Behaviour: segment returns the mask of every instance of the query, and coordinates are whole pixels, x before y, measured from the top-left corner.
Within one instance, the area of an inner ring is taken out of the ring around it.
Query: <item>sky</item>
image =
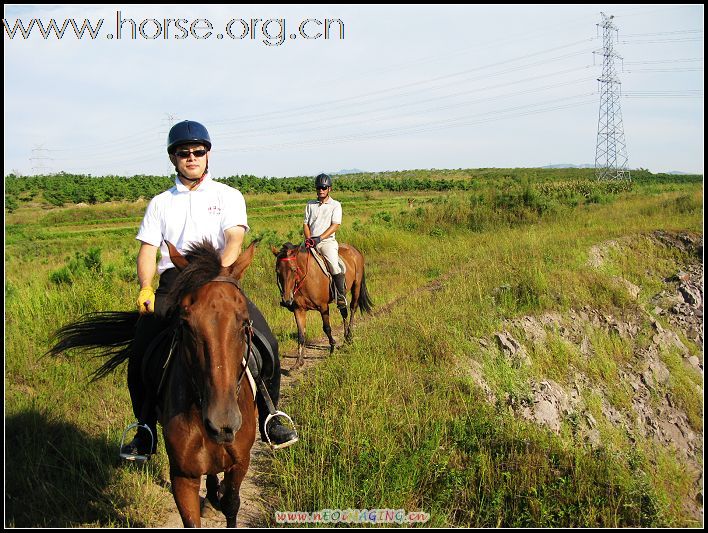
[[[595,160],[602,64],[601,13],[614,16],[616,66],[621,85],[620,102],[629,168],[703,173],[703,5],[419,5],[409,6],[295,5],[174,5],[4,5],[4,173],[28,174],[61,172],[101,175],[168,174],[173,170],[165,153],[169,125],[187,119],[204,123],[211,136],[210,170],[215,178],[247,173],[259,176],[308,176],[345,169],[380,171],[441,168],[534,167],[556,164],[592,164]],[[66,28],[62,37],[41,35],[39,23],[46,27],[53,21]],[[87,29],[79,39],[70,23],[80,28],[86,19],[98,31],[92,40]]]

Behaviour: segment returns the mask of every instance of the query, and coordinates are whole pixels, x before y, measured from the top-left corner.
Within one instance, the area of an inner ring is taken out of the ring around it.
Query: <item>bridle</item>
[[[293,293],[293,296],[301,289],[309,271],[309,265],[310,253],[308,250],[307,255],[307,259],[304,274],[301,272],[299,265],[292,266],[290,267],[291,271],[295,272],[295,281]],[[293,261],[297,261],[299,251],[294,254],[295,255],[288,256],[278,259],[278,262]],[[276,282],[280,290],[281,296],[282,298],[284,295],[284,287],[282,284],[278,275],[278,271],[276,269]]]
[[[247,351],[243,370],[237,382],[236,398],[239,396],[242,381],[247,372],[248,366],[253,349],[253,321],[247,318],[243,323],[243,328],[247,344]],[[169,353],[164,366],[164,372],[157,392],[158,398],[162,388],[165,377],[167,373],[166,371],[175,348],[182,336],[182,327],[177,327],[173,336]],[[202,397],[198,386],[195,380],[195,373],[189,371],[190,381],[196,400],[197,407],[202,407]],[[243,291],[237,280],[226,276],[218,276],[209,282],[224,282],[234,285],[243,295]]]

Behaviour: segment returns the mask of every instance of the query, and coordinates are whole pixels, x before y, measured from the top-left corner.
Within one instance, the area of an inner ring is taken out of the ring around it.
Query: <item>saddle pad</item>
[[[253,392],[254,401],[256,397],[257,389],[254,378],[253,377],[249,368],[247,366],[246,369],[246,374]],[[242,359],[242,366],[246,366],[246,362],[245,359]]]
[[[313,256],[324,273],[329,277],[332,277],[327,266],[326,261],[322,255],[314,247],[310,249]],[[340,255],[338,257],[338,262],[340,269],[342,273],[346,273],[346,266]]]

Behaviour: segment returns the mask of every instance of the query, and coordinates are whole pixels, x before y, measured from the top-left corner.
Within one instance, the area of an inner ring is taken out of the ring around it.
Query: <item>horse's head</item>
[[[247,301],[238,283],[254,257],[255,243],[251,244],[230,267],[221,267],[220,256],[210,243],[205,241],[183,256],[169,242],[170,257],[179,272],[170,296],[173,303],[178,309],[182,332],[185,362],[197,400],[201,400],[202,421],[209,436],[218,443],[232,442],[242,423],[242,417],[238,402],[240,386],[245,370],[242,364],[246,352],[250,325]]]
[[[276,258],[276,263],[275,267],[276,275],[276,279],[281,295],[281,305],[287,308],[292,308],[298,280],[297,259],[299,248],[289,242],[284,244],[280,250],[272,246],[271,249]]]

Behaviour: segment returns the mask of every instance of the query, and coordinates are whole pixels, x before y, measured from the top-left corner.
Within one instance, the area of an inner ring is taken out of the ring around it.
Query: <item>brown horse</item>
[[[185,526],[201,526],[199,492],[202,475],[207,474],[207,499],[225,514],[228,527],[235,527],[240,504],[239,489],[250,464],[250,451],[255,439],[258,416],[252,388],[244,369],[251,352],[251,329],[246,298],[238,283],[254,255],[255,243],[242,253],[232,267],[222,268],[219,253],[206,241],[183,256],[169,243],[170,256],[179,273],[169,298],[171,307],[169,325],[158,338],[167,339],[151,351],[160,364],[150,363],[148,367],[161,367],[168,360],[166,373],[161,377],[152,375],[152,379],[159,383],[157,404],[169,461],[173,496]],[[104,356],[111,355],[111,359],[95,372],[94,379],[105,376],[130,356],[138,320],[156,320],[152,314],[141,318],[137,312],[93,313],[57,331],[58,343],[49,351],[55,355],[70,348],[99,349]],[[225,477],[219,488],[217,474],[222,472]]]
[[[335,347],[335,341],[332,336],[329,317],[330,289],[329,279],[311,255],[310,251],[303,246],[296,246],[288,242],[280,250],[271,246],[272,251],[276,258],[276,277],[281,293],[281,305],[293,311],[298,331],[298,358],[293,368],[298,368],[304,364],[304,355],[306,316],[307,310],[316,310],[320,312],[323,324],[323,329],[329,340],[331,354]],[[347,322],[347,308],[340,309],[344,324],[346,341],[351,342],[355,313],[358,308],[362,312],[371,313],[373,304],[368,294],[365,281],[364,258],[360,251],[351,245],[339,243],[339,255],[346,265],[345,284],[347,291],[351,293],[349,318]]]

